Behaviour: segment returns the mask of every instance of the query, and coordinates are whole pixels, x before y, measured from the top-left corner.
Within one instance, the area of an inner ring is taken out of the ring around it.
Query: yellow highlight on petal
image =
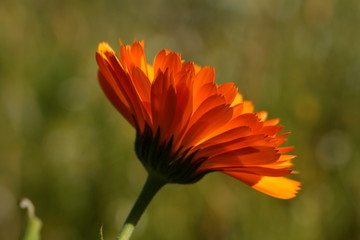
[[[98,46],[98,52],[100,53],[107,52],[111,51],[109,52],[114,52],[114,51],[109,44],[105,42],[101,42]]]
[[[259,182],[252,186],[255,189],[259,191],[274,197],[282,199],[289,199],[294,198],[300,189],[301,183],[297,181],[284,177],[273,177],[263,176]]]

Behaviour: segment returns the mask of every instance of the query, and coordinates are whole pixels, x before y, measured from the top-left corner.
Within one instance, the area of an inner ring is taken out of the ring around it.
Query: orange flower
[[[214,84],[215,70],[207,66],[202,68],[192,62],[184,62],[179,54],[164,49],[155,57],[153,65],[147,63],[144,51],[144,41],[136,42],[131,46],[121,44],[120,60],[110,46],[106,43],[99,44],[96,56],[99,69],[98,75],[100,84],[108,98],[117,109],[137,131],[136,145],[136,153],[148,172],[169,183],[194,183],[208,173],[216,171],[229,175],[249,185],[255,189],[274,197],[285,199],[293,198],[301,187],[299,182],[285,177],[293,172],[289,169],[292,165],[291,160],[296,156],[283,154],[292,151],[293,147],[279,147],[286,141],[285,134],[277,135],[283,127],[278,125],[279,119],[266,120],[267,112],[254,113],[254,107],[251,101],[244,101],[233,83],[227,83],[220,85]]]

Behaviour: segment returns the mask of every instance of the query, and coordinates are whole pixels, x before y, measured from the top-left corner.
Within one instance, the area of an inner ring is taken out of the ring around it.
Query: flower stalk
[[[140,218],[145,210],[152,199],[156,194],[166,183],[164,180],[158,177],[153,174],[149,174],[147,179],[140,194],[137,199],[122,228],[116,240],[129,240]]]

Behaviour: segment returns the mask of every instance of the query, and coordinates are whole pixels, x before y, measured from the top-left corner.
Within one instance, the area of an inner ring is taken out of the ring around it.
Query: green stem
[[[133,207],[124,224],[120,232],[120,233],[116,239],[119,240],[126,240],[130,239],[131,236],[134,229],[136,225],[143,213],[146,208],[152,199],[162,186],[164,186],[166,182],[163,181],[155,176],[149,175],[141,192]]]
[[[23,199],[22,199],[20,203],[20,207],[23,208],[27,210],[27,218],[26,225],[20,238],[20,240],[40,240],[40,233],[42,225],[42,223],[40,219],[35,215],[35,209],[33,204],[29,199],[25,198]]]

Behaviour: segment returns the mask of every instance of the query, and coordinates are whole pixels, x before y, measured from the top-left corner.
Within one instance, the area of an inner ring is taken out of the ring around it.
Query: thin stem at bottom
[[[148,205],[152,199],[159,190],[161,187],[165,185],[165,182],[151,175],[149,175],[138,198],[135,203],[124,224],[116,240],[126,240],[130,239],[131,236],[137,223]]]

